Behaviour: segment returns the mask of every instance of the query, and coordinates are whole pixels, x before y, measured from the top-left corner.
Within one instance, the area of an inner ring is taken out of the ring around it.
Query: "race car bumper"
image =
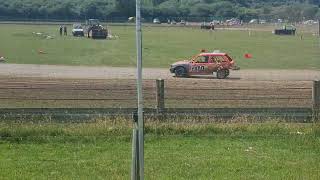
[[[173,73],[174,73],[175,69],[174,71],[174,68],[170,68],[170,72]]]

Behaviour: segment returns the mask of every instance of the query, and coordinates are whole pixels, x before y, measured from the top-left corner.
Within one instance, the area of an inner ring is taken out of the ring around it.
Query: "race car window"
[[[197,57],[195,62],[198,63],[208,63],[209,57],[210,56],[199,56]]]
[[[214,63],[215,61],[213,56],[210,56],[208,62],[209,63]]]
[[[224,56],[215,56],[214,55],[213,60],[218,63],[225,61],[226,60],[222,57]]]

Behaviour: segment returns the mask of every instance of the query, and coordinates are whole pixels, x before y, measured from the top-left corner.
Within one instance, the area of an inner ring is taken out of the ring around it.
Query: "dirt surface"
[[[177,108],[196,108],[229,107],[311,107],[312,81],[244,81],[234,80],[218,81],[210,79],[197,79],[197,81],[193,81],[182,79],[169,79],[165,81],[165,99],[166,107]],[[77,108],[81,107],[88,108],[115,107],[113,108],[136,107],[136,83],[134,79],[59,79],[37,78],[16,78],[0,77],[0,107],[29,107],[42,107],[46,108],[51,107]],[[152,108],[156,106],[156,80],[144,80],[143,85],[145,107]]]
[[[229,79],[219,80],[212,76],[188,78],[175,78],[169,73],[167,69],[155,69],[145,68],[143,86],[145,107],[154,108],[156,105],[156,79],[160,78],[165,79],[165,99],[166,107],[175,108],[201,108],[226,107],[312,107],[312,80],[319,79],[319,71],[277,70],[247,70],[233,71]],[[55,66],[37,65],[28,65],[0,64],[0,107],[29,107],[46,107],[77,107],[94,108],[109,107],[120,108],[136,106],[136,91],[135,68],[88,67]]]
[[[95,67],[73,66],[44,65],[34,65],[12,64],[0,64],[0,76],[5,77],[31,77],[56,79],[127,79],[135,79],[136,69],[131,67],[126,68],[112,67]],[[312,70],[242,70],[238,71],[232,71],[230,77],[226,80],[244,80],[271,81],[305,81],[320,80],[320,71]],[[160,78],[165,79],[177,79],[170,74],[169,69],[159,68],[144,68],[143,73],[143,79],[156,79]],[[217,79],[212,76],[198,76],[200,77],[188,78],[184,78],[185,80],[212,79]]]

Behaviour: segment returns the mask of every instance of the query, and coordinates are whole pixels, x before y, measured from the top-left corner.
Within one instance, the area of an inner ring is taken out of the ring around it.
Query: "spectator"
[[[67,36],[67,26],[65,26],[63,27],[64,31],[64,35]]]
[[[61,25],[59,29],[60,32],[60,36],[62,36],[63,31],[63,27]]]
[[[210,24],[210,29],[213,30],[215,29],[214,24],[212,21]]]

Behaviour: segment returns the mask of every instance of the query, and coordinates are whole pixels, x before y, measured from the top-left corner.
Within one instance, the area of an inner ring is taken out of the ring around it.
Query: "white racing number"
[[[205,66],[193,66],[191,69],[192,72],[197,72],[204,71],[205,70]]]

